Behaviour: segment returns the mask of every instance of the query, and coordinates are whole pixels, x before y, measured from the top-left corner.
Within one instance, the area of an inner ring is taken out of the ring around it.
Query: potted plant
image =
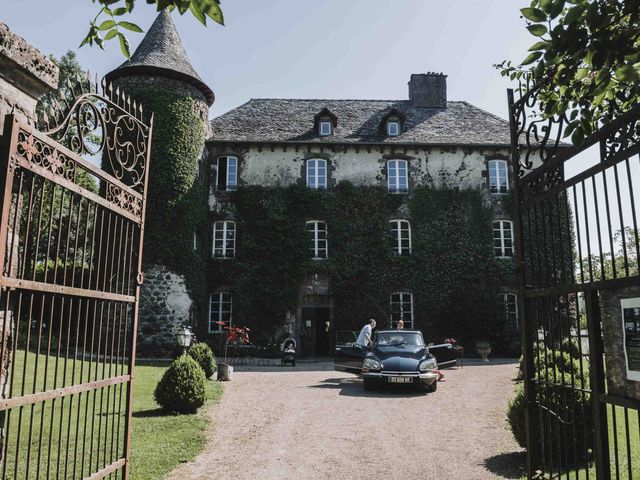
[[[476,343],[476,350],[481,357],[484,361],[488,362],[488,355],[490,354],[491,350],[491,345],[488,341],[484,340],[481,340]]]
[[[217,377],[218,381],[232,381],[233,366],[227,362],[227,356],[229,343],[234,343],[244,344],[249,343],[249,329],[245,327],[231,327],[226,325],[226,322],[215,322],[223,327],[226,332],[226,336],[224,350],[224,357],[223,362],[218,365],[218,375]]]
[[[464,348],[460,345],[458,343],[456,339],[452,337],[450,338],[445,339],[445,343],[449,343],[452,345],[452,349],[454,353],[455,353],[457,357],[462,357],[464,353]]]

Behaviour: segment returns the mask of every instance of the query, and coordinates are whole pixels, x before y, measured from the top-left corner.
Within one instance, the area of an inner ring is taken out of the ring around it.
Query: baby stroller
[[[283,341],[282,347],[282,352],[281,365],[284,366],[290,364],[295,367],[296,363],[296,342],[294,338],[288,338]]]

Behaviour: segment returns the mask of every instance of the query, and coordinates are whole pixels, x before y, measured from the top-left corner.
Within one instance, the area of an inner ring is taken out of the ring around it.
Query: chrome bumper
[[[434,381],[438,379],[438,374],[430,372],[420,373],[412,373],[408,374],[403,372],[404,373],[382,372],[363,372],[362,375],[364,377],[380,379],[390,377],[409,377],[427,381]]]

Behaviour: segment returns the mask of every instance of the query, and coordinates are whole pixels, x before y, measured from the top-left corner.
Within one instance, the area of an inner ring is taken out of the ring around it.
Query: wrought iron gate
[[[46,135],[8,115],[0,149],[0,184],[3,188],[0,224],[0,264],[2,268],[0,302],[0,378],[2,394],[0,401],[0,475],[1,479],[62,478],[127,478],[130,441],[132,390],[139,292],[142,280],[141,259],[152,121],[144,122],[142,108],[119,91],[102,83],[104,95],[99,97],[97,83],[85,82],[69,88],[61,106],[45,114]],[[102,161],[102,169],[80,155]]]
[[[539,88],[531,88],[515,101],[512,89],[508,93],[509,101],[515,194],[518,259],[519,305],[523,329],[526,413],[527,465],[529,478],[622,479],[640,479],[640,381],[632,381],[628,370],[635,368],[629,358],[640,344],[631,345],[628,338],[640,339],[640,309],[622,309],[629,298],[640,297],[638,215],[640,208],[640,105],[604,126],[578,147],[561,143],[561,133],[567,119],[563,117],[544,119],[537,114]],[[596,150],[592,164],[576,162],[592,145]]]

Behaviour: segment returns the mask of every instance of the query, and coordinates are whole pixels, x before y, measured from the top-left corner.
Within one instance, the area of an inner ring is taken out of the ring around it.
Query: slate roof
[[[136,74],[160,74],[181,80],[193,85],[203,93],[209,105],[213,104],[214,98],[213,92],[202,80],[193,68],[169,12],[165,9],[159,13],[154,22],[133,54],[131,58],[106,75],[107,80],[111,81],[122,76]]]
[[[420,144],[439,145],[481,145],[504,146],[510,145],[509,125],[507,121],[463,101],[449,101],[446,109],[414,107],[409,100],[311,100],[289,99],[253,99],[244,104],[212,120],[210,142],[235,142],[352,143]],[[406,116],[402,132],[398,137],[387,137],[379,127],[382,120],[394,108]],[[319,136],[314,129],[314,116],[324,108],[328,108],[337,118],[337,125],[332,136]]]

